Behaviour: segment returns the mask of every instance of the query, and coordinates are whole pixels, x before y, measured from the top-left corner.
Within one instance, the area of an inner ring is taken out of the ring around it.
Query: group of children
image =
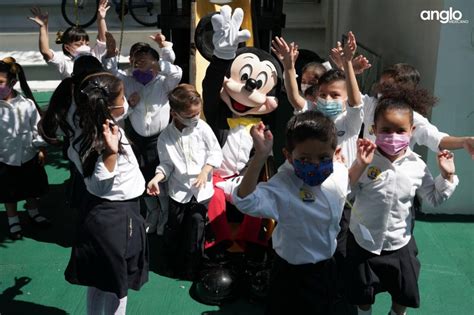
[[[157,229],[164,237],[164,254],[176,276],[193,280],[203,255],[208,203],[214,193],[211,173],[222,164],[222,152],[214,132],[201,117],[203,102],[193,85],[181,84],[182,69],[174,63],[173,47],[160,33],[152,37],[159,49],[139,42],[130,49],[131,71],[118,70],[113,47],[106,33],[107,0],[100,0],[98,12],[99,35],[94,49],[88,48],[89,38],[84,30],[72,27],[62,35],[63,53],[50,50],[47,38],[47,16],[35,7],[32,20],[40,26],[40,51],[47,62],[56,66],[64,79],[53,94],[47,111],[43,114],[35,103],[21,68],[11,57],[0,60],[0,177],[0,201],[6,204],[10,236],[14,239],[21,238],[21,227],[16,210],[18,200],[27,200],[26,209],[35,224],[46,225],[50,221],[38,213],[38,198],[47,191],[47,179],[44,167],[46,142],[57,144],[62,138],[77,182],[79,218],[76,239],[65,274],[68,282],[87,286],[87,314],[125,314],[128,288],[138,290],[148,279],[148,246],[146,233]],[[301,89],[297,84],[295,66],[299,47],[278,37],[274,39],[272,50],[284,66],[284,81],[289,100],[296,112],[286,126],[285,162],[268,182],[258,183],[258,176],[273,146],[273,133],[260,123],[250,129],[255,151],[239,185],[233,186],[232,201],[242,213],[278,221],[271,240],[275,251],[266,314],[329,314],[333,311],[338,279],[343,279],[347,299],[358,308],[358,314],[370,314],[377,292],[388,291],[393,299],[390,314],[405,314],[406,307],[419,307],[417,247],[412,232],[413,203],[416,196],[435,206],[450,197],[458,183],[452,154],[447,149],[465,148],[473,155],[474,138],[470,137],[453,137],[441,132],[424,117],[434,103],[434,98],[418,87],[419,74],[411,65],[397,64],[384,71],[377,86],[377,97],[361,95],[355,76],[371,66],[364,57],[354,57],[357,45],[354,34],[349,33],[346,46],[337,45],[330,54],[337,69],[328,69],[319,64],[308,65],[303,72]],[[420,157],[410,149],[415,142],[438,152],[440,175],[434,178]],[[142,197],[153,222],[146,226],[139,209]],[[12,89],[18,79],[25,96]]]

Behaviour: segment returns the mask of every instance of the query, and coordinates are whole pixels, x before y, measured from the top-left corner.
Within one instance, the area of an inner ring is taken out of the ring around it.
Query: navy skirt
[[[140,214],[139,198],[126,201],[110,201],[93,196],[87,193],[88,196],[81,207],[80,224],[76,242],[72,249],[71,257],[65,272],[65,277],[67,281],[73,284],[96,287],[101,290],[114,293],[120,298],[127,296],[128,289],[139,290],[143,284],[148,281],[149,257],[148,247],[143,218]]]

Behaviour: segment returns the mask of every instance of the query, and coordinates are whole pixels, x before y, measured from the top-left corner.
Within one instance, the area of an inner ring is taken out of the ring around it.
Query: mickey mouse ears
[[[214,14],[218,14],[218,12],[214,12],[205,16],[201,18],[196,28],[194,40],[196,47],[199,52],[206,60],[211,61],[213,55],[214,47],[212,40],[214,31],[213,30],[211,19]]]

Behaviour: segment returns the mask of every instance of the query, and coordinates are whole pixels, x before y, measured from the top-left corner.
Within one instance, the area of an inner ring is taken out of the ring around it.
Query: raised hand
[[[338,41],[335,47],[330,50],[330,58],[336,66],[339,69],[343,71],[344,71],[343,58],[342,60],[343,50],[341,42]]]
[[[352,60],[355,54],[357,47],[356,40],[354,34],[351,32],[349,32],[347,36],[348,36],[348,40],[346,44],[343,49],[343,57],[346,62]]]
[[[48,23],[48,16],[49,18],[48,12],[42,12],[40,8],[36,6],[36,7],[31,8],[30,10],[33,15],[33,17],[28,17],[29,20],[31,20],[36,23],[39,27],[46,26]]]
[[[298,46],[293,42],[288,45],[284,39],[285,38],[275,36],[274,40],[272,40],[272,45],[271,49],[278,58],[282,63],[285,69],[288,69],[294,67],[296,61],[299,55]]]
[[[356,57],[352,60],[352,62],[355,74],[361,74],[372,66],[369,61],[365,56],[361,55],[360,55]]]
[[[102,124],[103,130],[104,146],[105,152],[110,154],[114,154],[118,153],[119,149],[119,130],[118,126],[113,123],[113,121],[107,119],[103,125]]]
[[[367,165],[371,163],[373,159],[376,147],[377,147],[376,144],[371,141],[367,139],[363,138],[364,139],[358,139],[357,142],[357,160],[360,164],[365,165]]]
[[[106,48],[107,52],[106,53],[106,57],[109,58],[116,56],[118,54],[118,50],[116,45],[116,41],[112,34],[110,32],[106,32],[105,34],[106,38]]]
[[[105,19],[106,17],[107,12],[110,8],[110,6],[108,4],[108,0],[100,0],[99,3],[98,7],[97,16],[100,19]]]
[[[166,41],[166,37],[162,34],[160,32],[153,35],[151,35],[148,37],[158,44],[159,47],[163,48]]]
[[[273,145],[273,136],[270,130],[266,129],[265,125],[261,122],[257,125],[252,126],[250,133],[252,137],[254,145],[255,151],[255,155],[260,155],[260,157],[267,156],[271,153]]]
[[[465,150],[469,153],[472,159],[474,160],[474,137],[469,137],[465,139],[464,142],[463,146]]]
[[[437,158],[439,168],[442,176],[450,181],[452,181],[452,176],[453,176],[455,172],[454,155],[453,153],[447,150],[443,150],[438,153]]]
[[[239,43],[244,42],[250,38],[250,32],[245,29],[240,31],[239,29],[243,20],[243,10],[240,8],[236,8],[231,16],[232,11],[231,7],[225,4],[221,9],[220,13],[213,15],[211,19],[214,33],[213,35],[214,55],[221,59],[229,60],[235,58],[235,54]]]

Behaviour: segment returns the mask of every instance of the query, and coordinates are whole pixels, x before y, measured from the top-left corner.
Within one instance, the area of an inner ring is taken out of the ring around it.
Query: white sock
[[[10,227],[12,225],[18,223],[18,225],[14,225],[14,226],[10,228],[10,232],[13,233],[14,233],[18,232],[22,230],[20,224],[19,226],[20,220],[19,222],[19,217],[17,214],[16,216],[10,217],[8,217],[8,223]]]
[[[368,308],[370,309],[366,311],[362,310],[358,307],[357,310],[358,311],[358,315],[371,315],[372,313],[372,308]]]
[[[101,315],[103,314],[105,298],[105,292],[101,291],[101,290],[94,287],[88,287],[87,294],[87,314],[90,315]]]
[[[39,214],[38,209],[36,208],[34,209],[27,209],[29,215],[35,222],[40,223],[47,220],[46,218]]]
[[[401,314],[397,314],[391,307],[389,314],[390,315],[406,315],[406,311]]]
[[[127,296],[123,297],[124,298],[119,299],[115,293],[107,292],[105,292],[105,296],[104,313],[106,315],[126,315]]]

